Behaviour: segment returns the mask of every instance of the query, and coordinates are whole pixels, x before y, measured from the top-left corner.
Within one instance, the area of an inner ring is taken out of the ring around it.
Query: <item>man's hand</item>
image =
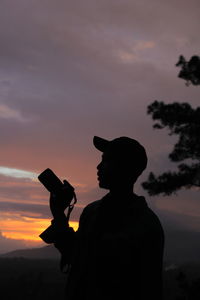
[[[64,180],[63,183],[63,187],[60,193],[56,194],[50,193],[50,209],[52,214],[54,218],[61,218],[65,217],[64,210],[69,206],[71,201],[72,201],[74,194],[74,190],[70,187],[69,186],[66,180]]]

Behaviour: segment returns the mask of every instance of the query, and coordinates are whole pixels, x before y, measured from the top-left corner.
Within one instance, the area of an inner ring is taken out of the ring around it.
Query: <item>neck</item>
[[[133,185],[129,186],[119,186],[114,188],[110,188],[110,195],[115,198],[117,199],[118,198],[122,197],[124,198],[129,197],[134,195],[133,186]]]

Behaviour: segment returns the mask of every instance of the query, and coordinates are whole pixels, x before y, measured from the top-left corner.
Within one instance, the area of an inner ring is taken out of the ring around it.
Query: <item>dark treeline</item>
[[[64,300],[64,291],[66,278],[64,277],[67,275],[60,273],[59,264],[57,260],[28,259],[22,258],[0,258],[0,283],[1,295],[4,295],[4,299],[9,300],[17,299],[26,300]],[[179,266],[171,265],[166,266],[164,272],[164,295],[163,300],[200,300],[200,264],[195,263],[193,264],[187,264]]]

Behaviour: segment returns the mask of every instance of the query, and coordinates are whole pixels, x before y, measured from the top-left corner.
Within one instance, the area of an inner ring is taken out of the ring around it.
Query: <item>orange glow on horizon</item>
[[[52,223],[47,219],[42,219],[26,217],[18,217],[18,219],[12,219],[7,217],[7,218],[1,221],[0,222],[0,226],[2,235],[6,238],[17,240],[22,240],[30,242],[42,242],[41,238],[38,236]],[[74,228],[75,232],[78,228],[78,222],[74,221],[69,221],[69,225]]]
[[[37,178],[32,178],[32,174],[36,175],[36,172],[28,172],[20,168],[21,169],[0,166],[0,185],[1,191],[0,198],[0,202],[2,202],[2,209],[0,213],[0,235],[2,238],[3,243],[7,244],[6,238],[13,240],[13,248],[15,244],[14,240],[22,242],[22,245],[34,246],[39,246],[44,243],[39,236],[46,228],[50,226],[51,222],[47,214],[45,219],[43,214],[39,212],[39,208],[31,210],[31,205],[42,205],[42,209],[48,208],[49,193],[40,183]],[[93,188],[90,182],[89,186],[84,173],[84,183],[80,179],[80,172],[77,177],[72,175],[72,179],[69,180],[76,189],[78,196],[85,199],[88,191]],[[63,162],[58,169],[55,166],[56,173],[61,179],[66,177],[61,175],[65,173],[62,169]],[[74,228],[75,232],[78,228],[78,222],[74,220],[69,222],[69,225]],[[76,207],[83,208],[85,205],[79,202]],[[15,155],[19,149],[15,148]],[[68,171],[72,170],[68,164]],[[27,177],[20,177],[17,175],[22,175]],[[50,166],[54,169],[54,165]],[[20,151],[20,158],[22,154]],[[26,159],[26,156],[22,157]],[[42,165],[45,165],[44,161]],[[10,162],[11,166],[12,162]]]

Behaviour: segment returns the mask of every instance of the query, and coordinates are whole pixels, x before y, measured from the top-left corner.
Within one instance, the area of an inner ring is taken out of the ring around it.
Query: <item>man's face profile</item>
[[[97,167],[98,172],[97,173],[99,184],[100,187],[102,188],[109,189],[111,185],[111,180],[113,180],[114,166],[113,165],[111,162],[111,159],[109,159],[109,156],[104,153],[102,156],[102,160],[101,161]]]
[[[128,171],[128,167],[127,164],[123,163],[123,160],[115,157],[114,159],[110,152],[106,152],[102,154],[102,159],[100,163],[97,167],[98,172],[97,173],[99,183],[99,187],[103,188],[108,189],[116,187],[120,184],[122,184],[122,182],[127,181],[130,179],[130,175]]]

